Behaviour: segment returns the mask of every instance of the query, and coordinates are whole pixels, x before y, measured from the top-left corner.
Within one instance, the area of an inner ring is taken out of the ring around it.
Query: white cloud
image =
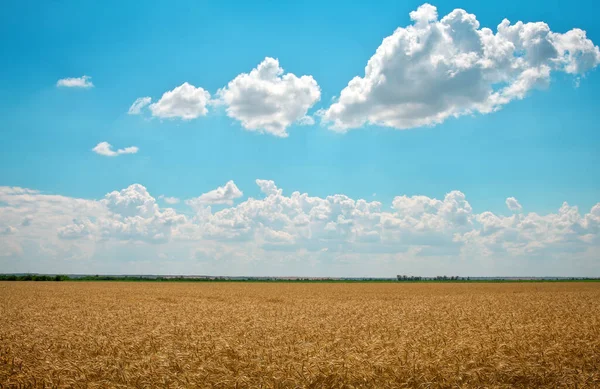
[[[39,261],[46,260],[52,260],[55,267],[60,261],[78,256],[86,256],[90,254],[88,243],[77,243],[77,247],[60,239],[57,233],[60,229],[81,215],[94,218],[100,217],[103,213],[102,206],[94,200],[85,200],[50,194],[43,194],[38,191],[15,187],[0,187],[0,220],[12,226],[21,225],[18,233],[7,236],[0,236],[0,257],[33,261],[32,268],[41,266]],[[2,264],[4,269],[10,269],[10,262]],[[51,268],[46,271],[52,272]]]
[[[563,206],[558,213],[541,216],[536,214],[504,216],[486,212],[475,214],[462,191],[451,191],[441,200],[424,196],[398,196],[393,199],[393,212],[382,211],[382,204],[376,201],[354,200],[341,194],[321,198],[295,192],[285,197],[272,181],[257,180],[257,184],[267,196],[263,199],[249,199],[235,206],[204,215],[198,221],[196,236],[230,242],[259,242],[264,250],[293,250],[326,251],[330,253],[354,252],[369,253],[375,256],[383,253],[410,256],[464,256],[473,258],[502,255],[528,257],[538,254],[549,255],[555,250],[587,252],[600,243],[600,203],[589,213],[582,218],[575,207]]]
[[[136,99],[129,109],[128,112],[129,115],[136,115],[140,114],[142,109],[151,103],[151,97],[141,97]]]
[[[227,116],[240,121],[245,129],[282,137],[288,136],[286,129],[294,122],[304,125],[310,124],[312,119],[306,115],[308,110],[320,99],[320,88],[312,76],[305,75],[298,77],[291,73],[285,74],[277,59],[268,57],[249,73],[242,73],[229,82],[227,86],[217,92],[217,103],[226,105]]]
[[[175,197],[168,197],[160,194],[159,199],[161,199],[166,203],[172,205],[176,204],[180,202],[180,199]]]
[[[186,200],[186,204],[196,208],[200,208],[207,205],[218,204],[226,204],[231,205],[235,199],[241,197],[243,193],[231,179],[223,186],[203,194],[196,198]]]
[[[506,199],[506,204],[509,210],[514,211],[512,212],[517,212],[522,210],[522,207],[516,198],[512,197],[510,197]]]
[[[263,193],[268,196],[271,195],[281,195],[282,191],[282,190],[278,189],[273,180],[267,180],[257,179],[255,182]]]
[[[138,147],[134,146],[128,147],[121,149],[113,150],[111,145],[107,142],[100,142],[91,150],[98,154],[110,157],[114,157],[119,155],[128,154],[134,154],[139,151]]]
[[[86,75],[76,78],[66,78],[58,80],[56,84],[57,87],[81,88],[90,88],[94,86],[91,80],[91,77]]]
[[[185,120],[191,120],[207,114],[207,105],[210,100],[210,93],[200,87],[196,87],[186,82],[170,91],[165,92],[158,102],[148,105],[153,116],[163,118],[179,118]]]
[[[423,196],[396,196],[389,210],[379,202],[353,198],[340,194],[320,198],[297,192],[287,195],[270,180],[256,180],[265,196],[261,199],[248,198],[233,207],[233,199],[243,196],[233,182],[209,192],[188,204],[202,210],[189,218],[170,208],[162,208],[144,186],[137,184],[109,193],[101,200],[87,200],[49,194],[22,188],[0,187],[0,262],[5,269],[29,258],[40,259],[56,268],[66,259],[89,259],[84,265],[102,267],[105,261],[121,252],[123,259],[112,264],[105,272],[119,272],[123,265],[146,264],[139,272],[175,273],[173,258],[180,260],[187,256],[208,266],[225,263],[214,272],[232,270],[243,272],[245,264],[263,274],[276,264],[280,264],[288,275],[311,271],[306,266],[319,265],[314,270],[318,273],[334,263],[341,272],[355,262],[357,275],[373,274],[374,269],[385,269],[393,276],[398,268],[415,270],[422,274],[452,270],[453,274],[479,274],[489,267],[507,266],[513,275],[546,273],[549,269],[559,269],[569,276],[577,269],[600,269],[597,253],[600,249],[600,202],[582,216],[577,208],[565,203],[557,212],[545,214],[536,213],[503,215],[485,211],[476,214],[462,192],[453,190],[440,199]],[[25,228],[6,228],[20,225],[26,216],[36,221]],[[214,213],[209,204],[229,204]],[[191,273],[196,269],[183,267],[176,270]],[[27,265],[37,270],[41,262]],[[71,269],[76,263],[69,263],[65,268]]]
[[[172,208],[161,209],[156,203],[155,198],[150,195],[145,187],[139,184],[134,184],[120,191],[114,191],[106,195],[104,199],[100,201],[109,212],[109,216],[100,223],[95,223],[99,227],[101,236],[105,238],[114,238],[125,240],[143,241],[153,243],[160,243],[169,241],[176,225],[185,223],[187,219],[184,215],[177,214]]]
[[[59,228],[57,232],[58,236],[62,239],[78,239],[88,237],[92,235],[94,231],[94,227],[90,220],[86,219],[82,220],[74,219],[72,223],[65,226]]]
[[[563,34],[552,32],[546,23],[516,23],[512,25],[505,18],[495,32],[488,28],[482,28],[474,15],[457,8],[439,20],[435,6],[425,4],[409,14],[414,24],[404,27],[400,27],[390,36],[386,37],[368,62],[364,76],[353,78],[342,91],[338,99],[327,109],[319,112],[323,122],[335,130],[343,131],[369,124],[373,124],[402,129],[439,124],[448,118],[474,113],[488,113],[499,109],[512,100],[524,98],[531,89],[548,85],[552,71],[559,71],[582,76],[600,63],[600,50],[586,36],[586,32],[576,28]]]
[[[309,116],[304,116],[296,121],[298,125],[306,126],[310,126],[315,124],[315,121],[313,117]]]
[[[133,217],[137,216],[150,217],[155,214],[158,210],[155,200],[148,192],[144,186],[139,184],[134,184],[120,191],[114,191],[107,194],[102,202],[110,212],[126,217]]]

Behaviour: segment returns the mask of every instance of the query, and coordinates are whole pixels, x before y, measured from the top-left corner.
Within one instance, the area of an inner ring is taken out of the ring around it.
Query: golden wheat
[[[0,387],[140,387],[428,387],[499,387],[600,387],[600,283],[478,284],[338,284],[234,283],[0,282]]]

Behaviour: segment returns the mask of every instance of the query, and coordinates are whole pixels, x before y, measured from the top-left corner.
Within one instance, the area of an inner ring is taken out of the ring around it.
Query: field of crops
[[[0,387],[281,387],[557,387],[600,387],[600,283],[415,284],[170,283],[98,282],[1,282],[0,287]]]

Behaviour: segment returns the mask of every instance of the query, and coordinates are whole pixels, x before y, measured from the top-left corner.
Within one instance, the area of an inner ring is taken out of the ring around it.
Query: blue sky
[[[595,247],[597,231],[586,216],[600,199],[599,154],[600,139],[596,112],[600,80],[595,61],[583,63],[581,51],[566,63],[553,57],[532,60],[534,51],[509,56],[513,60],[522,55],[530,62],[517,73],[498,68],[505,80],[490,86],[491,72],[479,80],[437,91],[444,74],[418,80],[408,71],[414,62],[390,66],[381,71],[388,83],[365,97],[367,103],[349,103],[352,94],[342,92],[354,77],[365,77],[365,67],[383,41],[397,29],[421,23],[409,13],[421,8],[422,2],[272,2],[148,2],[144,3],[52,1],[35,3],[10,1],[1,5],[0,112],[0,185],[9,188],[19,187],[68,198],[101,202],[105,195],[139,183],[160,208],[172,207],[199,231],[194,234],[203,248],[207,235],[197,214],[202,212],[185,202],[232,182],[244,195],[210,203],[212,214],[252,198],[264,197],[255,179],[271,180],[289,197],[294,190],[322,199],[335,194],[382,203],[381,212],[392,212],[396,196],[421,196],[440,200],[452,190],[463,192],[472,210],[472,224],[482,229],[478,216],[487,211],[508,218],[556,214],[564,202],[578,207],[581,220],[573,222],[572,231],[586,230],[577,237],[547,238],[528,236],[527,244],[547,247],[550,241],[565,247],[585,235],[592,246],[576,249],[589,254]],[[250,129],[231,110],[249,103],[255,111],[243,115],[249,121],[266,105],[227,84],[255,68],[268,57],[276,59],[285,74],[312,76],[318,86],[319,98],[310,100],[284,129],[285,138],[261,128]],[[583,29],[593,48],[600,38],[592,1],[560,2],[515,1],[492,4],[473,1],[440,1],[435,4],[439,18],[421,17],[429,27],[458,7],[475,16],[481,27],[489,27],[495,34],[501,21],[546,22],[553,34],[563,34],[574,28]],[[79,262],[65,262],[60,256],[69,250],[82,251],[75,239],[69,239],[69,249],[53,235],[47,245],[60,246],[44,265],[27,262],[45,240],[42,230],[28,235],[10,217],[35,212],[22,207],[0,214],[0,228],[15,228],[0,240],[7,248],[0,270],[96,270],[106,240],[115,242],[110,257],[137,257],[119,245],[141,245],[141,238],[82,235],[86,249]],[[417,118],[426,125],[410,125],[413,113],[401,115],[396,93],[418,96],[420,89],[453,103],[473,85],[489,87],[490,94],[512,84],[526,69],[550,73],[535,79],[523,94],[511,94],[505,104],[468,95],[470,102],[443,110],[419,97],[431,114]],[[234,100],[206,104],[207,113],[190,119],[160,116],[147,105],[138,116],[127,113],[135,99],[148,96],[160,109],[161,96],[186,82],[207,92],[216,102],[219,88],[227,88]],[[197,257],[177,239],[185,234],[169,230],[169,239],[145,245],[174,257]],[[579,273],[598,268],[598,258],[584,257],[586,265],[574,265],[566,255],[547,271]],[[311,256],[316,265],[305,272],[315,274],[372,272],[367,259],[356,259],[356,271],[344,266],[331,270]],[[238,257],[248,261],[270,256],[253,247],[224,243],[214,249],[222,253],[235,246]],[[100,142],[108,142],[116,149],[135,146],[138,152],[110,157],[91,151]],[[304,272],[306,268],[284,265],[274,271],[271,262],[257,260],[256,273]],[[89,76],[94,87],[57,87],[60,79]],[[355,252],[359,232],[355,232],[337,253]],[[159,258],[135,270],[171,269]],[[535,262],[503,272],[532,273],[539,267]],[[516,197],[521,207],[517,216],[507,209],[506,198]],[[292,237],[295,250],[306,249],[293,232],[269,226],[269,231],[284,231]],[[501,257],[519,258],[532,251],[515,252],[505,247]],[[461,267],[462,272],[489,271],[469,262]],[[106,272],[131,270],[116,259]],[[204,270],[193,264],[182,263],[180,272]],[[160,195],[182,199],[178,204],[163,204]],[[295,120],[307,114],[315,124],[302,126]],[[395,260],[415,260],[399,254],[386,265],[393,269]],[[82,225],[81,218],[97,218],[80,211],[76,225]],[[403,241],[397,245],[424,248],[421,244]],[[559,37],[547,38],[561,51]],[[466,232],[447,228],[447,236]],[[446,255],[439,265],[452,267]],[[267,224],[252,220],[262,232]],[[456,52],[447,54],[446,59],[459,58]],[[244,267],[233,259],[234,271]],[[61,221],[53,230],[71,225]],[[345,128],[332,128],[334,119]],[[338,101],[341,112],[330,109]],[[524,221],[512,220],[511,228]],[[206,270],[222,271],[217,265]],[[435,115],[447,115],[433,122]]]

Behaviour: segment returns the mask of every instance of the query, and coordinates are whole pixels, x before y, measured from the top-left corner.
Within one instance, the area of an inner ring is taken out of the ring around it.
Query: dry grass
[[[321,387],[549,387],[600,387],[600,283],[492,284],[313,284],[147,283],[14,282],[0,284],[0,387]]]

